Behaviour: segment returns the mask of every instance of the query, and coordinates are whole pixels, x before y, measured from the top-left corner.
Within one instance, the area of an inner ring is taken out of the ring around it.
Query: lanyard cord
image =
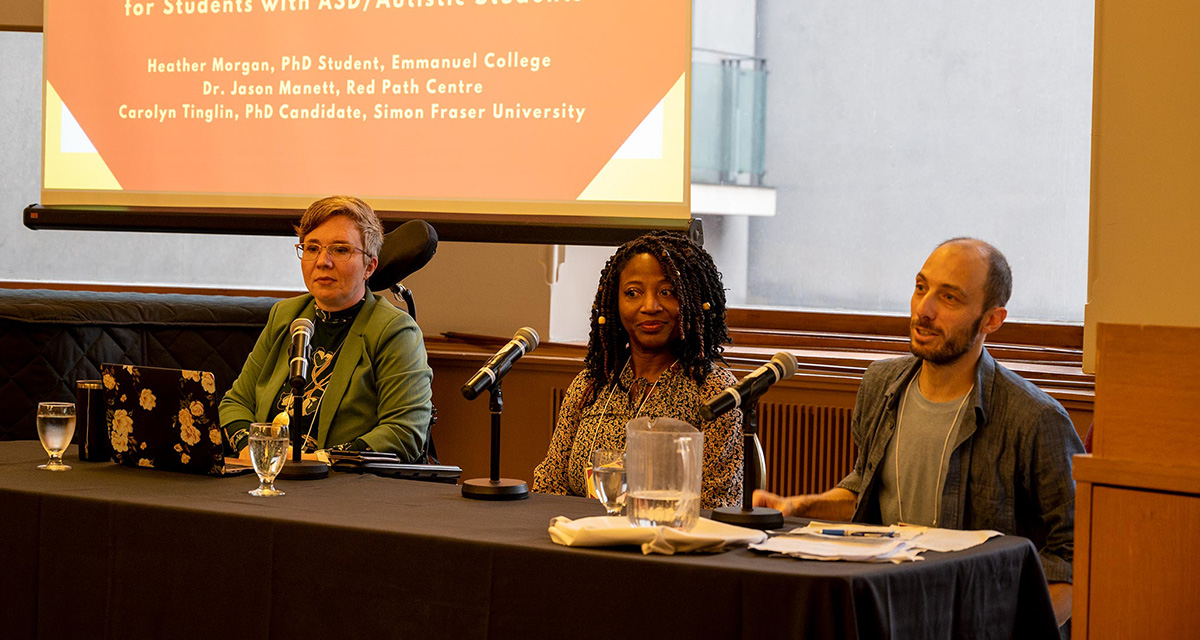
[[[677,359],[663,371],[651,386],[643,398],[635,414],[634,419],[640,416],[642,409],[654,391],[658,383],[662,378],[678,361]],[[608,393],[600,414],[601,420],[606,414],[609,403],[615,390],[621,374],[629,367],[630,359],[628,358],[621,371],[615,380],[610,384]]]

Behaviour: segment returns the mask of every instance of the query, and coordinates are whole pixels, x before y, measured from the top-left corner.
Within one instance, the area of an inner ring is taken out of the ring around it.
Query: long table
[[[607,639],[625,637],[704,638],[1057,638],[1053,613],[1036,551],[1027,539],[1005,536],[960,553],[927,553],[924,561],[895,565],[803,561],[768,556],[742,548],[714,555],[644,556],[634,548],[576,549],[552,544],[546,530],[552,517],[602,515],[600,504],[580,498],[540,495],[513,502],[481,502],[462,498],[457,486],[336,473],[321,481],[276,483],[288,495],[268,500],[245,494],[257,485],[256,477],[211,478],[68,459],[73,471],[53,473],[35,469],[46,457],[38,442],[0,442],[0,636],[7,638],[538,638]]]

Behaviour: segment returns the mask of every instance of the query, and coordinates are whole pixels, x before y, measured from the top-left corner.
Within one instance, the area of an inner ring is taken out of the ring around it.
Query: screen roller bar
[[[703,245],[703,227],[700,219],[604,218],[578,216],[512,215],[489,216],[477,214],[422,212],[417,213],[377,211],[387,232],[408,220],[421,219],[433,224],[441,241],[616,246],[652,230],[666,229],[685,232],[698,244]],[[107,206],[53,206],[32,204],[23,209],[24,226],[33,230],[45,229],[144,232],[209,233],[289,236],[294,234],[293,225],[298,221],[301,211],[286,209],[250,209]]]

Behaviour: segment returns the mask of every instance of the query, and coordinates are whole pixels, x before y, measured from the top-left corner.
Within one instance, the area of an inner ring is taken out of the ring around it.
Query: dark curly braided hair
[[[631,258],[640,254],[648,254],[657,259],[679,302],[679,315],[676,320],[679,325],[681,339],[671,347],[685,373],[702,385],[714,362],[722,359],[723,344],[731,342],[725,322],[726,302],[721,276],[709,253],[679,232],[653,231],[622,245],[607,262],[602,272],[591,314],[591,328],[585,367],[594,380],[593,389],[603,389],[611,380],[619,381],[620,371],[630,354],[629,337],[620,319],[618,300],[621,273]]]

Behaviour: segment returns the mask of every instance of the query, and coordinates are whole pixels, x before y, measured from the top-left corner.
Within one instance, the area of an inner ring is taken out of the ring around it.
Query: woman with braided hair
[[[737,380],[727,369],[716,364],[729,337],[725,322],[725,297],[721,277],[708,253],[681,233],[656,231],[622,245],[604,266],[591,313],[591,331],[584,369],[567,389],[546,459],[534,470],[534,491],[587,496],[587,471],[594,451],[599,448],[625,450],[625,424],[634,417],[670,417],[688,422],[704,431],[702,508],[737,505],[742,491],[742,456],[741,411],[730,411],[713,423],[700,420],[699,406]]]

